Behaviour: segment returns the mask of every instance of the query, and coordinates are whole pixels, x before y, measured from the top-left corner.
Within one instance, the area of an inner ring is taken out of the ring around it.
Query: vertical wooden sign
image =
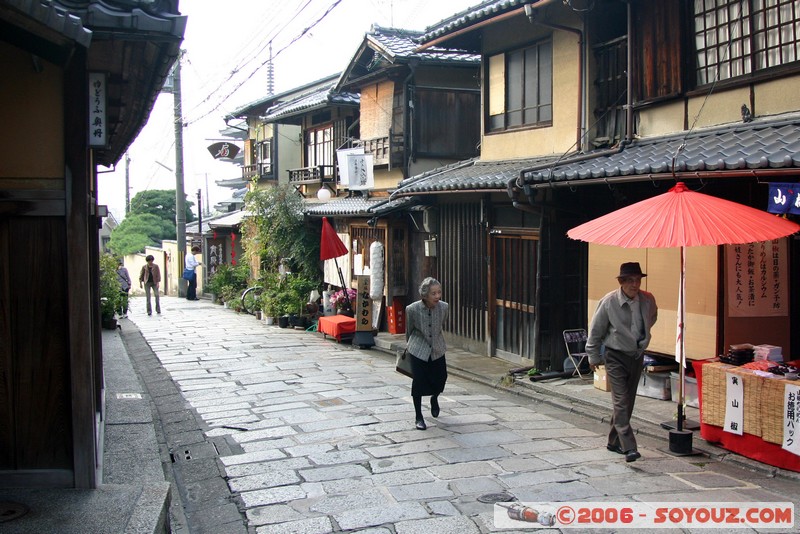
[[[357,290],[355,315],[356,321],[356,331],[367,331],[372,332],[373,328],[372,323],[372,300],[370,297],[370,279],[369,275],[357,275]]]
[[[352,344],[362,348],[368,348],[374,346],[374,342],[372,321],[372,301],[370,297],[370,275],[357,275],[356,280],[357,290],[355,312],[356,330]]]

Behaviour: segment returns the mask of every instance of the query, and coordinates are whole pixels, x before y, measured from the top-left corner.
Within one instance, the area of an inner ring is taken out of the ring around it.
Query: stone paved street
[[[331,532],[464,534],[495,531],[492,505],[479,502],[479,496],[506,491],[519,501],[679,501],[796,502],[800,493],[797,479],[775,478],[702,457],[675,458],[661,451],[666,443],[640,437],[641,460],[629,464],[605,447],[606,425],[548,404],[451,376],[441,400],[441,416],[433,420],[426,403],[428,431],[415,431],[409,379],[395,372],[393,357],[376,350],[359,350],[313,333],[279,328],[210,303],[163,297],[161,315],[146,316],[143,298],[133,298],[129,321],[122,321],[122,331],[160,415],[185,518],[173,521],[177,532],[323,533]],[[161,380],[153,369],[143,374],[144,352],[131,350],[133,322],[157,358],[147,366],[163,366]]]

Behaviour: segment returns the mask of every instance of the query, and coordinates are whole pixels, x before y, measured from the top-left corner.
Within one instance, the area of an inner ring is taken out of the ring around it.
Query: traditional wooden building
[[[114,166],[144,125],[179,50],[187,18],[179,14],[176,1],[162,0],[142,2],[103,0],[68,1],[2,0],[0,4],[0,55],[4,79],[0,87],[0,279],[0,487],[36,486],[86,488],[97,487],[102,453],[104,390],[98,283],[98,233],[104,213],[97,204],[97,165]]]
[[[450,341],[479,353],[532,363],[541,369],[560,368],[566,355],[561,331],[586,325],[600,296],[614,287],[616,270],[622,261],[639,261],[648,274],[645,288],[657,294],[661,313],[651,350],[674,355],[679,263],[677,249],[630,250],[588,245],[567,239],[565,231],[589,219],[667,190],[677,180],[687,182],[691,188],[766,210],[771,182],[796,182],[800,160],[800,41],[793,29],[800,21],[800,15],[790,2],[648,0],[538,1],[505,0],[484,3],[427,28],[418,51],[444,46],[472,51],[482,56],[481,157],[407,178],[393,194],[391,199],[412,199],[438,209],[437,268],[451,306]],[[797,239],[784,239],[781,245],[785,285],[790,286],[781,315],[734,317],[730,312],[730,251],[724,247],[698,247],[689,251],[687,319],[695,328],[687,336],[687,356],[699,359],[713,357],[730,343],[751,342],[798,348],[798,332],[790,328],[791,314],[800,302],[800,289],[787,276],[798,260]],[[423,247],[416,247],[410,257],[422,258]]]
[[[422,32],[374,26],[366,34],[335,86],[336,92],[351,92],[360,94],[358,127],[338,149],[346,149],[349,154],[366,154],[369,179],[364,184],[340,179],[336,191],[341,196],[324,203],[310,206],[305,213],[312,217],[327,216],[334,220],[338,231],[350,250],[343,262],[346,270],[346,280],[372,270],[370,250],[374,242],[381,243],[384,251],[384,293],[388,307],[399,308],[417,298],[416,288],[408,283],[418,277],[411,274],[412,267],[420,273],[429,269],[408,260],[414,219],[399,210],[414,203],[408,201],[390,202],[388,195],[402,179],[478,155],[480,111],[479,55],[455,49],[435,47],[420,53],[416,51]],[[335,285],[340,283],[332,262],[326,263],[325,281]],[[422,208],[415,214],[420,222],[431,219],[434,212]],[[340,175],[348,156],[343,155],[338,162]],[[429,248],[436,236],[428,236]]]

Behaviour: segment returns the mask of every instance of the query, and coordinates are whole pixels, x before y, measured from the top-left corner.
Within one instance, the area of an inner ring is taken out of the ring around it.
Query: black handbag
[[[411,364],[411,359],[413,356],[409,354],[407,350],[405,350],[397,355],[396,366],[396,371],[408,377],[413,379],[413,374]]]

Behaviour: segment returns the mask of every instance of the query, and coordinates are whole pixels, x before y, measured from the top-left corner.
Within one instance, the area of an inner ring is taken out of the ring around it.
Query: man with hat
[[[633,462],[641,456],[637,449],[636,439],[630,424],[639,381],[643,368],[643,354],[651,339],[651,329],[657,319],[657,306],[652,294],[640,289],[642,278],[648,276],[642,272],[639,262],[622,263],[617,279],[621,287],[606,294],[599,302],[589,328],[586,350],[592,371],[604,361],[600,351],[601,346],[605,347],[605,363],[607,378],[611,388],[613,409],[607,449],[625,455],[626,462]]]

